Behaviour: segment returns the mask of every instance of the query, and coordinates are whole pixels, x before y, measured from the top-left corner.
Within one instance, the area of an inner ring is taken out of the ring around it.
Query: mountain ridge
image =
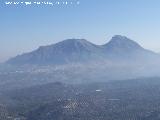
[[[10,64],[59,64],[63,64],[75,62],[75,63],[79,62],[83,62],[101,60],[113,60],[113,61],[137,59],[144,59],[152,57],[158,57],[159,55],[152,51],[145,49],[142,47],[136,42],[124,36],[118,35],[116,35],[112,37],[112,38],[109,42],[103,45],[97,45],[90,42],[84,39],[69,39],[53,44],[45,46],[41,46],[37,49],[31,52],[22,54],[10,59],[5,63]]]

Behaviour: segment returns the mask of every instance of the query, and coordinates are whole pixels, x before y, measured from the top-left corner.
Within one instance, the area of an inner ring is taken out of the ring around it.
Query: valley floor
[[[64,84],[60,82],[55,82],[51,84],[39,85],[27,88],[8,91],[3,92],[1,95],[0,116],[0,120],[160,120],[160,78],[144,78],[140,79],[117,81],[111,81],[104,83],[96,83],[80,84],[74,85]]]

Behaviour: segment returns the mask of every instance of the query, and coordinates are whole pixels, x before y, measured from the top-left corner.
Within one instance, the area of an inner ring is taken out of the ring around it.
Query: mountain
[[[84,39],[68,39],[52,45],[39,47],[38,49],[32,52],[19,55],[13,58],[9,59],[6,63],[13,64],[21,64],[19,65],[28,64],[40,64],[44,65],[49,64],[60,64],[73,63],[93,61],[100,60],[104,60],[117,61],[121,60],[124,61],[128,60],[133,61],[136,59],[137,61],[150,60],[159,58],[159,55],[151,51],[145,49],[139,45],[139,44],[132,40],[124,36],[116,35],[107,43],[103,45],[96,45]]]
[[[9,60],[7,63],[14,64],[62,64],[72,62],[86,61],[87,60],[92,57],[95,53],[95,56],[99,50],[99,46],[95,45],[91,43],[86,40],[82,39],[69,39],[52,45],[46,46],[42,46],[40,47],[36,50],[32,52],[23,54]]]
[[[149,50],[145,49],[137,43],[134,41],[124,36],[119,35],[115,35],[109,42],[104,45],[103,46],[108,57],[109,58],[111,58],[113,60],[119,60],[117,61],[122,60],[122,61],[126,60],[135,61],[135,60],[142,61],[149,61],[154,59],[158,59],[160,56],[157,54]]]
[[[107,44],[103,45],[105,47],[106,51],[107,52],[112,53],[113,55],[113,53],[117,54],[118,53],[122,54],[126,54],[140,50],[142,50],[140,51],[144,50],[140,45],[132,40],[131,40],[128,38],[124,36],[117,35],[113,37],[112,38]]]

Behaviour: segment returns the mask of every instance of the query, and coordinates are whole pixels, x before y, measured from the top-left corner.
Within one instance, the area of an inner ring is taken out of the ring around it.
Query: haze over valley
[[[121,35],[115,35],[109,42],[103,45],[96,45],[84,39],[69,39],[47,46],[41,46],[36,50],[16,56],[8,60],[4,63],[0,65],[0,120],[54,120],[52,119],[61,120],[139,120],[159,120],[160,103],[159,102],[160,98],[159,94],[160,78],[159,74],[160,66],[160,55],[150,50],[144,48],[133,40]]]

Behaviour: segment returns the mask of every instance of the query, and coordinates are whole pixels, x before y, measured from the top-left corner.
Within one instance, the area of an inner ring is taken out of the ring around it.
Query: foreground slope
[[[96,83],[86,84],[72,85],[59,83],[59,82],[55,83],[38,86],[31,87],[26,89],[20,89],[13,91],[7,91],[4,95],[6,95],[9,101],[8,105],[8,109],[15,110],[19,117],[23,116],[27,120],[54,120],[52,119],[61,120],[160,120],[160,98],[159,94],[160,90],[160,78],[144,78],[142,79],[138,79],[119,81],[110,81],[106,83]]]

